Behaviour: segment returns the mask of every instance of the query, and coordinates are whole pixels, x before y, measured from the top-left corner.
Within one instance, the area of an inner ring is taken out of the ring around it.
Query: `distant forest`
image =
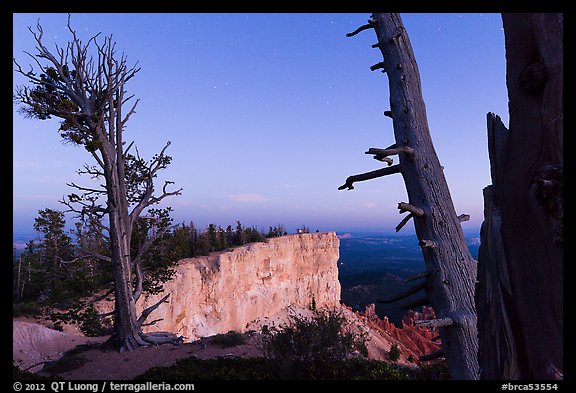
[[[76,221],[74,230],[66,231],[66,223],[63,212],[50,209],[40,210],[34,222],[34,229],[43,235],[40,241],[29,241],[22,253],[14,254],[13,267],[13,300],[24,307],[15,307],[15,313],[25,313],[40,306],[54,306],[66,308],[74,305],[79,298],[92,295],[95,291],[108,288],[112,283],[112,270],[109,261],[104,260],[111,257],[108,239],[92,227]],[[288,235],[283,225],[271,226],[267,231],[261,230],[255,226],[245,227],[237,220],[235,226],[228,225],[225,229],[212,223],[203,229],[196,228],[193,223],[172,225],[169,208],[164,209],[150,209],[149,215],[140,218],[132,233],[131,252],[133,258],[142,258],[142,273],[145,277],[143,288],[146,293],[159,293],[162,289],[162,283],[172,278],[174,265],[181,259],[205,255],[250,243],[266,241],[271,238]],[[150,239],[149,234],[159,235],[146,252],[140,255],[145,243]],[[302,226],[297,232],[309,232],[308,227]]]

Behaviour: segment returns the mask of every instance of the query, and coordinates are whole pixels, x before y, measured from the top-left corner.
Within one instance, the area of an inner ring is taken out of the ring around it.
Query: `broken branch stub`
[[[402,146],[404,147],[398,147],[382,149],[378,148],[370,148],[364,153],[366,154],[379,155],[384,156],[397,155],[401,153],[407,154],[410,155],[414,154],[414,149],[410,147],[406,146]]]
[[[399,212],[400,214],[408,211],[409,212],[418,217],[423,217],[425,213],[423,209],[414,206],[410,204],[404,202],[400,202],[398,205]]]
[[[454,320],[453,319],[449,317],[445,317],[445,318],[434,319],[428,320],[420,320],[414,321],[414,326],[419,327],[429,327],[434,328],[445,327],[450,326],[454,324]]]
[[[338,190],[343,190],[347,188],[349,191],[354,189],[353,183],[361,181],[369,180],[381,177],[392,174],[400,173],[400,166],[398,165],[391,166],[362,174],[349,176],[346,180],[345,184],[339,187]]]
[[[444,357],[445,357],[445,352],[441,349],[439,349],[439,350],[429,354],[421,356],[419,358],[420,361],[429,361]]]
[[[423,239],[419,241],[419,245],[424,248],[435,248],[439,245],[437,243],[431,240],[425,239]]]
[[[466,214],[462,214],[457,217],[457,220],[458,218],[459,222],[462,222],[469,221],[470,217],[470,215]]]
[[[370,70],[373,71],[377,70],[378,69],[383,69],[384,73],[385,71],[385,66],[384,62],[380,62],[375,64],[371,66],[370,65]]]
[[[375,155],[373,158],[376,160],[383,162],[386,162],[390,167],[393,163],[393,159],[390,158],[386,156]]]
[[[373,23],[368,23],[366,24],[361,26],[354,31],[346,34],[346,37],[352,37],[365,30],[372,28],[374,28]]]

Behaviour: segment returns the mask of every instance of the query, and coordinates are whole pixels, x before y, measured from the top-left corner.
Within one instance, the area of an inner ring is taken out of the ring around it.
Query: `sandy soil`
[[[89,361],[78,369],[59,374],[63,378],[69,380],[130,380],[154,367],[173,365],[177,360],[193,356],[204,359],[226,356],[254,357],[262,355],[260,344],[260,334],[253,332],[245,333],[247,339],[246,344],[233,347],[226,347],[212,342],[215,337],[207,337],[194,342],[177,345],[167,344],[154,347],[145,347],[129,352],[107,351],[96,348],[83,351],[80,355]],[[40,375],[47,375],[42,372],[45,363],[55,361],[61,358],[63,354],[79,345],[95,343],[102,343],[107,340],[109,336],[97,337],[86,337],[80,334],[73,328],[66,329],[62,332],[51,329],[40,321],[21,318],[13,319],[13,362],[21,369],[27,369]]]

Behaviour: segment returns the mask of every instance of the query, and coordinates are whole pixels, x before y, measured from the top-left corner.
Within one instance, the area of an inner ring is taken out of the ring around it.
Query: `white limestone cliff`
[[[339,240],[334,232],[291,235],[271,239],[265,243],[253,243],[238,248],[205,256],[181,260],[175,269],[175,276],[164,285],[164,292],[147,298],[138,303],[138,311],[155,303],[170,292],[170,298],[152,313],[148,320],[163,319],[145,330],[153,331],[168,331],[184,336],[188,341],[232,330],[243,332],[252,321],[261,318],[271,316],[292,305],[309,306],[313,299],[318,307],[327,306],[338,306],[340,302],[340,285],[338,278]]]

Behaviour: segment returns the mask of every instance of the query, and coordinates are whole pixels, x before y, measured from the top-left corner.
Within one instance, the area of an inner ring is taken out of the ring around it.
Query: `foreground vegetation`
[[[224,379],[247,380],[427,380],[441,380],[450,379],[445,363],[438,363],[432,366],[410,367],[374,360],[367,359],[367,333],[360,328],[349,323],[340,311],[333,309],[316,309],[312,302],[310,317],[293,315],[288,323],[280,327],[271,328],[265,325],[262,330],[263,335],[262,346],[265,357],[251,358],[229,357],[204,360],[193,357],[182,359],[172,366],[153,368],[137,378],[143,380],[220,380]],[[241,345],[243,340],[238,340],[238,333],[230,332],[218,338],[221,345]]]
[[[387,362],[367,359],[366,333],[356,325],[350,324],[338,309],[316,309],[313,302],[310,308],[311,314],[308,318],[294,314],[287,323],[279,327],[262,326],[261,349],[265,356],[252,358],[232,357],[219,357],[211,359],[200,359],[193,356],[178,361],[173,365],[166,367],[156,367],[135,378],[135,380],[158,380],[162,381],[175,380],[448,380],[449,375],[445,362],[417,367],[409,367]],[[46,363],[42,374],[57,377],[60,373],[81,368],[87,361],[82,352],[99,347],[92,345],[81,345],[69,351],[58,361]],[[247,335],[233,331],[227,333],[215,335],[210,344],[228,348],[247,344]],[[34,379],[43,377],[34,374],[26,373],[14,367],[14,379]]]
[[[326,368],[326,378],[318,378],[312,374],[295,376],[287,375],[280,375],[277,368],[268,360],[264,358],[229,358],[201,359],[190,357],[179,361],[170,367],[156,367],[137,377],[133,380],[138,381],[156,380],[161,381],[186,380],[190,381],[203,380],[314,380],[318,379],[329,380],[449,380],[449,374],[445,363],[415,368],[411,368],[374,360],[360,359],[352,359],[335,363]],[[59,380],[57,376],[48,377],[20,370],[17,366],[13,366],[13,380]]]
[[[192,357],[180,361],[169,367],[159,367],[151,369],[134,380],[290,380],[294,379],[305,380],[441,380],[450,379],[445,363],[415,368],[401,366],[380,361],[357,358],[326,364],[322,371],[323,377],[318,377],[317,373],[300,363],[298,374],[288,374],[274,362],[264,358],[220,358],[204,360]]]
[[[151,369],[136,379],[147,380],[220,380],[224,379],[247,380],[369,380],[373,379],[386,380],[448,379],[448,371],[444,364],[419,367],[407,367],[380,361],[367,359],[367,333],[349,323],[340,311],[333,309],[317,309],[312,302],[310,317],[295,315],[284,325],[280,327],[263,326],[262,349],[266,356],[257,358],[223,357],[205,360],[194,357],[183,359],[168,367],[159,367]],[[218,341],[222,346],[240,345],[244,343],[236,332],[229,332],[225,335],[219,335]]]

